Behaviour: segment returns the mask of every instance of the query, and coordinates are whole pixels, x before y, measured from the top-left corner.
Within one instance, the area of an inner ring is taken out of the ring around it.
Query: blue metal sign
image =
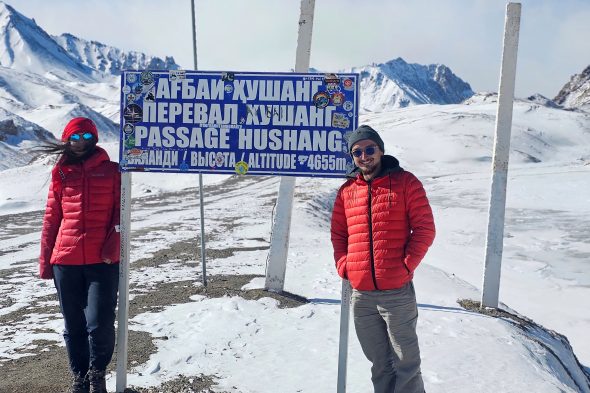
[[[355,74],[212,72],[171,70],[167,71],[123,71],[121,79],[121,114],[120,163],[122,171],[187,172],[269,175],[340,177],[353,165],[347,151],[346,136],[357,127],[358,115],[359,75]]]

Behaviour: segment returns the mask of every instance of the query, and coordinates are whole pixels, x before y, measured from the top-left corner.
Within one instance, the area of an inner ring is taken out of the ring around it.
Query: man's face
[[[381,161],[383,153],[375,142],[366,138],[356,143],[351,150],[351,153],[355,164],[360,170],[366,180],[373,178],[379,171],[381,167]],[[367,154],[372,150],[374,150],[373,154]]]

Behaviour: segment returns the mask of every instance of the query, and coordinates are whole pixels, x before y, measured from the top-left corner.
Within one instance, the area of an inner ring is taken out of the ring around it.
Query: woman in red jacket
[[[114,326],[119,274],[119,252],[120,242],[118,230],[120,210],[120,175],[117,163],[111,161],[106,151],[97,146],[98,134],[95,124],[88,118],[79,117],[72,119],[66,126],[61,137],[62,143],[48,146],[43,151],[60,154],[59,158],[52,171],[46,210],[44,215],[39,263],[41,278],[54,280],[65,324],[64,337],[73,379],[70,393],[106,393],[105,370],[112,357],[115,341],[115,330]]]

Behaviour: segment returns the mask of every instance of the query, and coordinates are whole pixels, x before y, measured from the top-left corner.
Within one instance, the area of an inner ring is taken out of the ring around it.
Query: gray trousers
[[[403,287],[395,290],[371,291],[363,291],[353,290],[352,297],[352,305],[356,332],[364,354],[373,365],[371,369],[374,388],[374,393],[424,393],[424,387],[420,367],[421,362],[416,327],[418,315],[415,292],[411,281]]]

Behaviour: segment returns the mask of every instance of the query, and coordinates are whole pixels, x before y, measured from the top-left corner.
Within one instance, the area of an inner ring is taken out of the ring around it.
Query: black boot
[[[101,370],[91,369],[88,373],[88,377],[90,385],[90,393],[108,393],[106,389],[105,370]]]
[[[81,373],[72,373],[72,381],[70,389],[69,388],[68,393],[89,393],[89,382],[86,375]]]

